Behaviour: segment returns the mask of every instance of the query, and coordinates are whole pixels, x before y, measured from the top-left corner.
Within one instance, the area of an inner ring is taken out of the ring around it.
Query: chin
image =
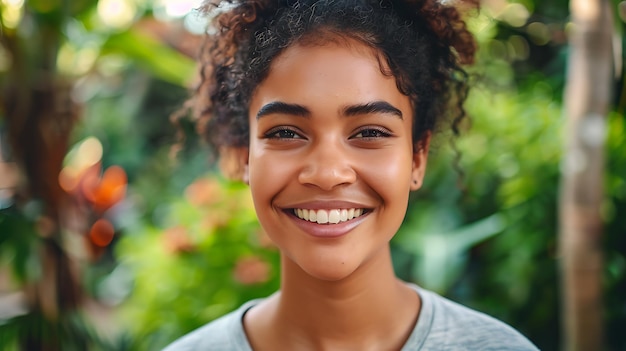
[[[313,271],[307,272],[311,277],[317,280],[322,281],[335,283],[340,282],[350,277],[354,270],[336,270],[332,271],[327,270],[323,271]]]
[[[351,276],[358,268],[358,264],[352,260],[343,260],[337,257],[313,260],[306,262],[297,263],[300,269],[313,278],[321,281],[334,282],[339,282]]]

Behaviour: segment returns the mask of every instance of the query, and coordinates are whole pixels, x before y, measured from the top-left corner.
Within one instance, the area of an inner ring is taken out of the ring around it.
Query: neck
[[[281,292],[277,295],[275,320],[290,331],[284,335],[293,335],[299,343],[303,343],[314,349],[346,349],[342,345],[353,347],[361,343],[381,350],[380,340],[390,341],[390,336],[395,336],[401,343],[392,348],[399,348],[411,332],[419,302],[417,294],[396,278],[392,267],[389,249],[385,248],[383,252],[378,254],[350,275],[338,281],[325,281],[317,279],[302,271],[299,266],[284,256],[281,264],[283,274]]]

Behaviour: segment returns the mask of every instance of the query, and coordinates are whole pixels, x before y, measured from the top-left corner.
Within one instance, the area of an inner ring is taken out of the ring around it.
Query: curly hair
[[[466,114],[462,105],[467,95],[467,75],[462,65],[473,63],[476,44],[458,10],[437,0],[208,0],[202,8],[213,20],[200,55],[201,81],[195,92],[193,103],[200,130],[215,149],[247,146],[249,141],[248,111],[250,99],[256,88],[267,76],[273,60],[291,44],[319,44],[343,38],[356,40],[374,49],[387,65],[380,64],[381,72],[395,77],[399,91],[409,97],[414,107],[412,138],[416,144],[427,132],[434,131],[447,122],[455,135],[459,135],[459,127]]]

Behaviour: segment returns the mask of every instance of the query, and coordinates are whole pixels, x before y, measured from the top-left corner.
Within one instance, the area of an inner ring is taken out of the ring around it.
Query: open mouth
[[[292,212],[296,217],[306,221],[313,222],[320,224],[336,224],[349,221],[359,217],[367,213],[368,209],[356,208],[349,209],[336,209],[326,210],[322,209],[318,210],[302,209],[291,209]]]

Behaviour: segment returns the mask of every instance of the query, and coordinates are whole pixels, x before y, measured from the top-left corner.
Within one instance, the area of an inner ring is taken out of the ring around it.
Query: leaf
[[[413,273],[417,281],[425,287],[442,293],[448,290],[451,285],[458,279],[466,264],[468,251],[473,247],[481,242],[502,232],[505,227],[505,220],[497,213],[478,221],[450,230],[445,229],[442,221],[432,220],[429,225],[416,232],[410,233],[404,232],[399,242],[406,247],[410,246],[415,256],[413,267]],[[418,228],[414,224],[413,228]]]
[[[130,30],[117,34],[112,35],[104,44],[102,48],[102,53],[119,53],[134,60],[139,65],[147,69],[157,77],[171,83],[184,86],[189,82],[195,71],[195,64],[193,60],[149,36],[140,33],[136,30],[131,28]]]

